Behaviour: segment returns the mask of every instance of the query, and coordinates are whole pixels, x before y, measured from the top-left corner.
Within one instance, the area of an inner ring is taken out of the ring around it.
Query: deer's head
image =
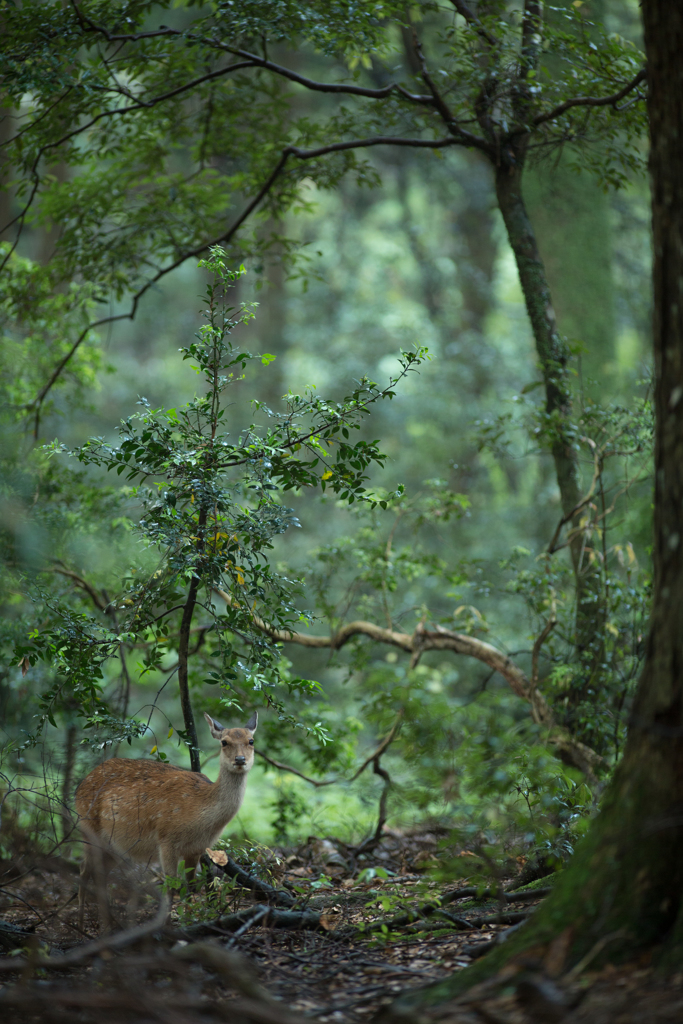
[[[221,742],[220,758],[222,767],[235,774],[244,774],[250,770],[254,761],[254,743],[253,736],[257,726],[258,714],[254,712],[245,728],[226,729],[217,721],[205,713],[205,717],[209,726],[212,736]]]

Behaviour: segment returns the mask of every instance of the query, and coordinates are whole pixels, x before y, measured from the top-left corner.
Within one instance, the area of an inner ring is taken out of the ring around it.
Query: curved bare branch
[[[291,643],[310,648],[339,650],[355,636],[365,636],[376,642],[391,645],[411,654],[418,650],[422,653],[428,650],[450,650],[457,654],[475,658],[502,676],[516,695],[528,702],[534,722],[548,730],[548,742],[554,746],[561,758],[584,772],[591,782],[596,782],[595,770],[608,767],[605,759],[585,744],[576,740],[558,724],[546,699],[518,665],[506,654],[485,641],[465,634],[456,633],[438,626],[433,630],[425,630],[421,623],[412,635],[383,627],[368,621],[358,620],[344,624],[333,634],[325,636],[307,634],[273,627],[254,612],[249,612],[255,627],[276,642]],[[228,593],[219,588],[214,588],[214,592],[230,607],[242,607]]]

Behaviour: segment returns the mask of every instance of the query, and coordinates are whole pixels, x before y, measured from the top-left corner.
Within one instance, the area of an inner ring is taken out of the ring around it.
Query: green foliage
[[[561,555],[568,538],[562,540],[559,525],[534,564],[518,552],[501,565],[512,574],[506,589],[523,597],[532,616],[535,634],[540,634],[547,622],[555,625],[541,652],[548,669],[543,685],[555,708],[566,709],[566,722],[596,750],[618,755],[625,737],[628,705],[636,684],[647,626],[651,584],[650,573],[639,564],[635,549],[645,550],[649,540],[649,518],[646,511],[649,494],[653,437],[653,413],[650,396],[635,397],[630,407],[614,404],[600,406],[587,401],[568,430],[568,436],[586,465],[587,486],[582,501],[579,529],[584,540],[586,568],[597,563],[596,585],[585,598],[585,612],[602,627],[585,643],[581,633],[581,619],[576,606],[576,574]],[[555,440],[555,423],[533,400],[531,388],[516,396],[516,417],[508,413],[480,425],[479,444],[499,458],[521,450],[526,438],[543,450]],[[630,504],[624,498],[628,495],[641,498]]]
[[[466,877],[483,885],[498,882],[514,873],[516,865],[536,856],[557,869],[565,863],[585,829],[593,803],[592,794],[578,773],[563,769],[540,742],[536,729],[527,721],[516,721],[503,711],[499,703],[480,701],[460,715],[461,734],[458,749],[459,774],[462,780],[454,807],[454,829],[447,843],[451,849],[455,843],[459,856],[441,863],[439,871]]]
[[[64,290],[55,291],[53,273],[36,262],[13,253],[8,242],[1,242],[0,258],[4,263],[2,296],[0,300],[0,387],[4,398],[2,416],[11,422],[22,421],[37,392],[44,387],[55,365],[63,361],[68,361],[68,373],[55,382],[57,391],[67,388],[82,401],[97,386],[97,372],[103,365],[97,337],[88,327],[96,302],[94,291],[89,283],[78,284],[73,282]],[[52,402],[42,409],[43,414],[50,412],[54,406]]]
[[[307,810],[307,803],[298,792],[282,780],[278,786],[272,804],[274,813],[271,822],[275,840],[280,843],[286,843],[292,834],[296,835],[301,817]]]
[[[263,213],[273,218],[307,208],[303,180],[323,188],[336,187],[347,172],[361,183],[377,183],[377,171],[353,145],[367,139],[391,137],[479,148],[493,159],[506,158],[519,136],[530,132],[533,154],[544,155],[571,140],[576,161],[611,186],[619,186],[643,163],[644,102],[637,87],[625,99],[586,107],[581,100],[613,95],[633,81],[644,60],[631,42],[588,23],[580,9],[570,5],[539,26],[530,49],[520,61],[520,17],[501,3],[492,4],[480,23],[467,23],[428,0],[412,5],[339,3],[269,4],[267,12],[249,0],[173,11],[171,0],[153,4],[123,0],[83,0],[76,6],[31,0],[4,11],[5,46],[1,65],[4,103],[17,123],[6,148],[7,180],[15,182],[19,228],[60,225],[49,271],[50,282],[87,282],[91,296],[102,302],[134,295],[134,304],[162,276],[212,243],[226,241],[233,265],[250,256],[260,258],[274,241],[287,261],[297,260],[296,244],[277,232],[238,231],[246,213],[262,197]],[[321,74],[320,80],[268,60],[268,43],[302,54]],[[310,110],[301,89],[326,94],[327,104]],[[417,31],[420,52],[407,56],[403,37]],[[415,58],[424,59],[423,73],[413,76]]]
[[[612,761],[620,754],[648,607],[650,412],[629,381],[621,409],[579,403],[573,420],[547,414],[538,389],[515,270],[498,237],[482,165],[454,147],[472,147],[499,167],[528,129],[532,160],[564,150],[571,169],[588,169],[604,186],[621,187],[642,166],[644,152],[644,95],[638,83],[621,100],[585,107],[577,100],[613,96],[634,81],[643,57],[631,42],[589,24],[578,5],[555,10],[524,53],[518,9],[493,2],[477,26],[434,3],[246,2],[176,5],[135,0],[27,1],[3,8],[3,103],[12,120],[0,180],[17,216],[19,250],[5,244],[0,381],[12,421],[3,485],[3,649],[16,664],[0,676],[6,727],[17,744],[79,716],[94,750],[135,749],[166,760],[192,741],[175,720],[175,668],[187,591],[198,582],[188,674],[192,701],[219,716],[259,700],[274,712],[259,728],[266,750],[307,773],[349,778],[362,755],[400,719],[401,728],[382,761],[391,774],[390,814],[408,822],[418,815],[458,825],[452,843],[475,853],[453,862],[484,883],[539,850],[562,862],[578,835],[591,801],[574,775],[557,766],[523,704],[486,667],[432,652],[410,668],[403,653],[358,638],[324,664],[279,643],[287,632],[323,621],[331,632],[356,617],[411,635],[420,626],[484,636],[534,675],[533,649],[550,619],[557,620],[536,656],[537,684],[561,720]],[[148,326],[128,335],[132,387],[142,363],[133,349],[156,346],[149,365],[169,365],[163,315],[180,322],[188,307],[181,289],[155,292],[165,275],[212,244],[205,325],[182,354],[197,375],[200,393],[183,406],[177,372],[167,401],[142,399],[114,437],[103,412],[94,437],[35,450],[16,433],[23,418],[36,433],[49,414],[67,412],[63,440],[102,363],[92,325],[154,309]],[[586,545],[600,562],[599,586],[589,595],[601,626],[591,647],[577,635],[577,580],[562,542],[550,544],[560,516],[546,455],[560,436],[574,445],[583,471]],[[287,294],[289,324],[279,350],[266,331],[255,356],[241,343],[254,310],[223,292],[250,286],[225,268],[246,263],[267,276],[270,261],[311,288]],[[649,305],[640,288],[645,229],[623,217],[634,266],[622,268],[621,300],[634,301],[642,334]],[[387,389],[375,384],[390,354],[425,337],[435,355],[416,388],[406,379],[403,402],[379,403],[427,356],[423,347],[404,357]],[[272,803],[277,838],[294,837],[304,806],[300,783],[285,783]],[[378,781],[368,771],[354,784],[369,815],[375,813]],[[423,147],[343,149],[346,145],[388,136],[421,142]],[[376,202],[352,192],[347,181],[383,187]],[[49,234],[48,265],[23,255]],[[255,377],[261,396],[247,416],[242,394]],[[485,238],[490,251],[477,263],[463,241]],[[279,413],[273,379],[280,371],[288,394]],[[481,218],[466,232],[475,181]],[[303,384],[324,376],[331,400]],[[481,419],[478,452],[469,426]],[[340,382],[361,378],[346,396]]]
[[[225,393],[241,381],[248,361],[269,362],[231,345],[230,332],[253,317],[251,309],[227,306],[227,290],[239,275],[226,269],[223,250],[216,246],[201,266],[214,276],[207,290],[205,324],[183,352],[201,379],[204,390],[182,409],[158,410],[141,398],[142,411],[121,423],[119,445],[97,437],[71,452],[57,442],[45,449],[52,455],[69,454],[84,465],[114,472],[128,481],[120,496],[141,512],[128,521],[133,536],[139,538],[141,555],[120,575],[118,587],[94,616],[55,599],[37,578],[34,595],[50,618],[16,645],[16,658],[28,666],[42,659],[57,674],[54,683],[39,695],[39,728],[68,707],[76,706],[89,727],[105,727],[108,743],[144,733],[148,725],[121,720],[118,731],[110,708],[102,703],[106,664],[125,648],[139,650],[141,675],[163,671],[174,643],[173,614],[185,606],[184,589],[194,579],[200,583],[205,621],[201,633],[210,660],[204,682],[224,685],[223,705],[240,707],[254,690],[278,710],[280,719],[295,723],[278,691],[314,693],[319,685],[291,675],[279,679],[279,650],[255,623],[265,620],[274,631],[293,628],[302,613],[294,607],[295,582],[271,569],[266,556],[273,537],[297,523],[292,511],[278,502],[277,494],[303,486],[328,488],[350,503],[366,498],[364,486],[368,464],[384,460],[376,442],[349,440],[374,402],[393,396],[395,383],[418,365],[424,353],[402,355],[400,373],[384,390],[365,378],[342,402],[331,402],[310,394],[287,396],[287,409],[272,426],[255,424],[236,431],[225,417]],[[325,731],[319,722],[306,727],[323,744]]]

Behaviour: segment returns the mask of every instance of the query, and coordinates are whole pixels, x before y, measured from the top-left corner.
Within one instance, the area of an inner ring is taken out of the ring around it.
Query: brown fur
[[[180,861],[184,861],[185,870],[193,874],[204,850],[214,844],[227,824],[239,810],[244,796],[247,774],[253,764],[254,748],[251,741],[258,719],[254,715],[247,728],[226,729],[206,715],[213,736],[220,741],[220,769],[217,781],[213,784],[204,774],[188,771],[159,761],[113,758],[97,766],[79,785],[75,795],[75,807],[84,841],[84,854],[79,895],[79,926],[82,927],[87,883],[94,878],[101,890],[105,885],[108,873],[116,860],[131,861],[148,865],[158,861],[166,875],[177,876]]]

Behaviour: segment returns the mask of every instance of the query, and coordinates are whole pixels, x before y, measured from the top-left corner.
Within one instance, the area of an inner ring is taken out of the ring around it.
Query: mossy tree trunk
[[[643,950],[656,950],[663,964],[679,965],[683,940],[683,624],[683,61],[683,7],[664,0],[644,0],[643,9],[648,66],[654,256],[654,338],[656,419],[654,549],[655,589],[646,659],[635,702],[625,754],[606,795],[601,812],[556,889],[531,922],[512,939],[469,970],[396,1002],[390,1012],[390,1018],[418,1020],[420,1007],[443,1003],[527,949],[538,953],[564,931],[571,940],[568,967],[600,941],[610,937],[602,956],[623,958]]]
[[[583,498],[578,457],[577,432],[572,416],[572,398],[568,376],[569,346],[559,332],[547,276],[524,200],[522,186],[525,152],[521,143],[511,165],[498,167],[496,175],[496,194],[516,263],[534,338],[545,389],[547,426],[563,515],[568,520],[569,546],[576,583],[576,643],[579,656],[586,667],[586,674],[591,675],[591,665],[600,660],[605,614],[601,568],[598,559],[591,558],[590,541],[581,525],[583,509],[572,514]]]

